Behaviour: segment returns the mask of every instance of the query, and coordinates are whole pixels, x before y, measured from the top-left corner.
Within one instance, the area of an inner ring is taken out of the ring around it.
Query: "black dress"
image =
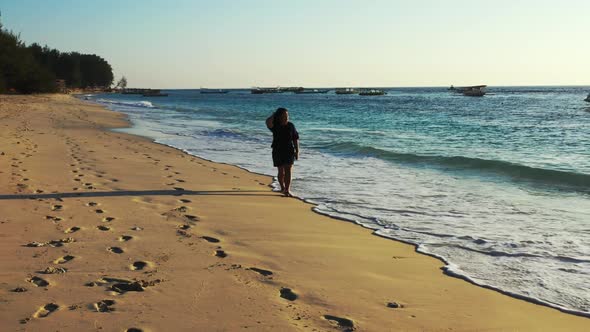
[[[290,121],[286,125],[282,126],[274,124],[273,128],[269,128],[273,134],[272,153],[273,163],[275,167],[287,165],[291,165],[294,163],[296,154],[294,141],[299,139],[299,135],[294,125]]]

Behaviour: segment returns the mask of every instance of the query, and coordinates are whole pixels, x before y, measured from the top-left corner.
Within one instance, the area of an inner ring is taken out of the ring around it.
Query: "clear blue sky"
[[[457,0],[371,1],[321,0],[273,1],[121,0],[82,1],[56,0],[1,0],[2,21],[7,28],[19,33],[26,43],[38,42],[65,51],[77,51],[100,54],[110,62],[117,76],[126,75],[131,86],[173,88],[274,86],[436,86],[476,84],[503,85],[590,85],[590,0],[501,0],[491,1]]]

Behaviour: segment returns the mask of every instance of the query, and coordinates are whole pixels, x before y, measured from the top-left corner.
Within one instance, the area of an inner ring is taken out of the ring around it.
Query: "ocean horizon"
[[[300,198],[316,205],[315,212],[351,221],[374,230],[377,235],[417,245],[417,251],[441,258],[446,264],[446,273],[507,294],[583,316],[590,316],[590,292],[585,285],[590,275],[590,165],[590,104],[583,101],[590,88],[585,86],[510,86],[489,88],[490,95],[477,99],[448,92],[446,87],[425,87],[387,88],[388,95],[368,97],[354,95],[316,94],[307,95],[285,94],[251,95],[248,89],[232,89],[226,94],[200,94],[199,89],[162,90],[169,96],[160,98],[115,94],[86,94],[85,98],[127,115],[133,126],[123,131],[144,136],[202,158],[235,165],[253,172],[275,176],[270,155],[271,133],[264,127],[264,119],[278,107],[286,107],[301,136],[301,158],[294,166],[293,192]]]

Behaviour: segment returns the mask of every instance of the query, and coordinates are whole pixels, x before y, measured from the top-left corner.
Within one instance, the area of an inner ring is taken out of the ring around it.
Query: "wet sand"
[[[134,328],[144,331],[232,331],[246,329],[256,331],[476,331],[590,331],[590,320],[513,298],[443,275],[441,261],[415,252],[412,246],[372,235],[368,229],[313,213],[311,205],[271,192],[269,177],[253,174],[233,166],[209,162],[139,137],[107,130],[129,126],[125,116],[65,95],[37,96],[0,96],[0,325],[3,331],[123,331]]]

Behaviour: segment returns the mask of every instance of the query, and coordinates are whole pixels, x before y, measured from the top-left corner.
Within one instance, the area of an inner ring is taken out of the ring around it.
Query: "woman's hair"
[[[273,121],[275,126],[276,125],[278,124],[278,119],[285,115],[288,111],[286,108],[280,107],[275,111]]]
[[[275,117],[281,116],[289,111],[285,108],[281,107],[279,109],[278,107],[276,111],[275,112]]]

